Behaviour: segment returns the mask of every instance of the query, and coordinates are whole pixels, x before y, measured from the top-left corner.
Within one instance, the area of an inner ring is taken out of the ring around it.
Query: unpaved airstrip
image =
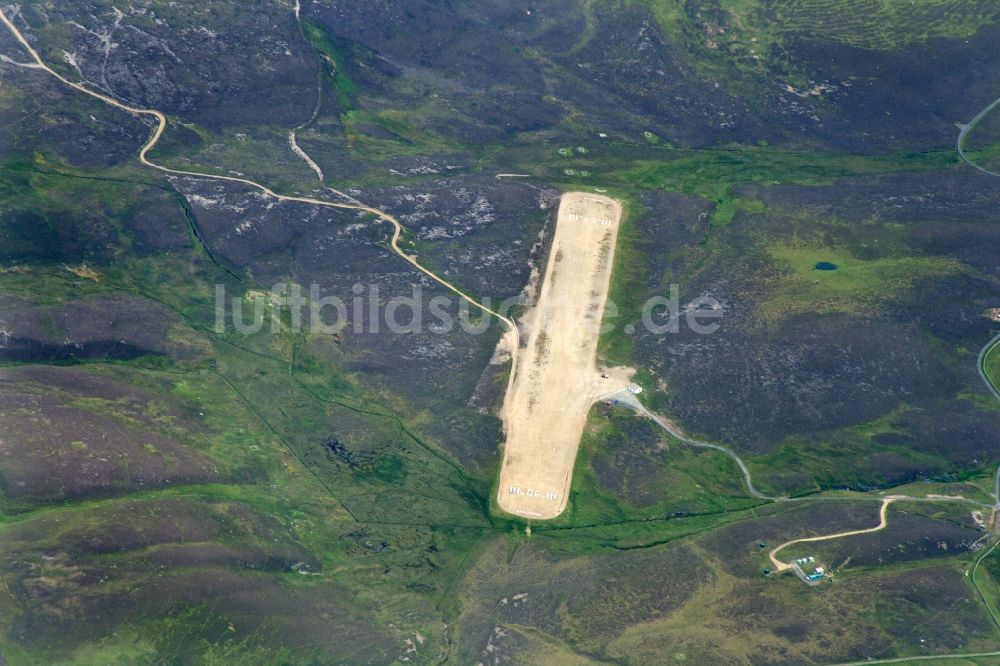
[[[503,408],[506,437],[504,459],[499,479],[498,506],[508,513],[535,519],[551,519],[560,514],[566,507],[576,455],[590,407],[599,396],[624,388],[630,375],[626,369],[598,370],[597,345],[609,286],[622,210],[618,201],[595,194],[576,192],[562,195],[552,246],[537,303],[524,322],[528,329],[524,345],[517,351],[517,369]]]

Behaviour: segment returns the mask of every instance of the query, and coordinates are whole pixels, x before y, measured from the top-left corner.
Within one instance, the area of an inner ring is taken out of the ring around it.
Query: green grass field
[[[918,281],[926,278],[960,274],[963,270],[961,263],[947,258],[910,256],[862,259],[841,248],[781,245],[769,247],[767,251],[781,273],[775,280],[776,288],[762,305],[759,317],[766,321],[773,321],[801,312],[869,314],[876,312],[882,303],[898,301]],[[822,261],[836,265],[836,270],[820,270],[815,267]]]

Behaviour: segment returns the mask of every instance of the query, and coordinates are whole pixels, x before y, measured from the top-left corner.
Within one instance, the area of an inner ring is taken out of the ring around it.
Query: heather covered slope
[[[423,290],[428,298],[450,293],[390,251],[391,227],[362,212],[274,200],[243,184],[157,173],[135,159],[152,126],[69,88],[35,67],[7,31],[0,31],[0,528],[0,656],[10,663],[683,663],[788,664],[992,650],[1000,636],[985,604],[1000,601],[1000,555],[987,556],[975,576],[964,575],[992,537],[971,512],[989,513],[994,472],[1000,460],[1000,409],[977,373],[976,354],[1000,330],[995,179],[960,162],[954,147],[958,129],[1000,94],[997,8],[981,0],[871,3],[852,0],[667,2],[308,2],[258,3],[30,2],[3,9],[56,71],[129,103],[165,112],[169,127],[150,157],[174,168],[257,179],[278,191],[346,202],[344,194],[395,215],[406,228],[401,243],[426,266],[476,297],[516,297],[545,265],[559,191],[600,188],[626,205],[611,293],[621,312],[600,344],[604,360],[638,368],[646,403],[690,434],[736,450],[766,494],[810,496],[792,504],[750,497],[731,458],[674,441],[649,421],[603,403],[590,412],[566,514],[526,531],[491,506],[503,438],[497,413],[509,366],[493,352],[501,331],[296,331],[289,314],[251,335],[216,330],[215,291],[220,284],[247,309],[276,282],[321,288],[345,300],[375,285],[382,303]],[[879,493],[955,495],[969,503],[894,503],[886,530],[809,549],[836,569],[835,582],[809,589],[792,576],[764,578],[767,545],[874,524]],[[711,295],[726,312],[718,333],[651,335],[639,325],[643,300],[668,293],[677,284],[683,301]],[[989,115],[969,134],[967,153],[987,166],[995,159],[997,116]],[[326,181],[288,142],[292,129]],[[985,357],[984,370],[1000,383],[996,351]]]

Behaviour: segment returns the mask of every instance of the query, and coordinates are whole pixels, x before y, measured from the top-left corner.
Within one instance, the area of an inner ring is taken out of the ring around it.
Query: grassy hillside
[[[646,419],[602,402],[590,413],[566,512],[553,522],[530,524],[501,515],[493,504],[503,435],[498,413],[508,366],[490,361],[501,330],[395,333],[361,327],[370,312],[350,309],[336,334],[302,330],[288,308],[253,334],[217,324],[217,288],[249,314],[275,283],[319,287],[349,304],[359,289],[381,307],[422,287],[428,297],[448,295],[388,250],[389,227],[367,213],[275,201],[248,187],[202,178],[168,178],[135,160],[150,127],[19,63],[27,57],[5,32],[0,39],[0,561],[0,658],[10,663],[820,663],[996,649],[1000,631],[966,573],[988,539],[972,511],[985,511],[1000,455],[1000,410],[974,370],[976,354],[998,327],[987,315],[1000,293],[995,181],[961,164],[953,148],[957,128],[999,94],[996,7],[985,1],[552,2],[529,8],[513,3],[302,3],[300,24],[288,3],[129,6],[114,0],[79,3],[24,2],[15,20],[59,73],[169,115],[169,129],[151,157],[177,168],[260,179],[278,191],[344,200],[325,185],[394,214],[407,229],[402,243],[447,280],[495,303],[518,294],[544,264],[559,191],[595,188],[621,200],[627,209],[611,295],[620,313],[599,347],[606,361],[636,366],[645,402],[690,433],[738,451],[762,491],[805,498],[784,503],[750,497],[731,457],[682,444]],[[786,540],[872,526],[880,493],[961,495],[976,503],[898,502],[884,531],[788,552],[822,558],[836,575],[815,589],[789,575],[766,576],[768,550]],[[718,334],[653,334],[640,325],[646,298],[667,294],[674,284],[686,302],[710,295],[726,313]],[[969,135],[970,154],[989,163],[996,142],[992,115]],[[974,583],[995,608],[1000,570],[996,554],[984,559]],[[326,183],[289,146],[291,129],[325,174]],[[1000,382],[1000,351],[992,352],[985,369]]]

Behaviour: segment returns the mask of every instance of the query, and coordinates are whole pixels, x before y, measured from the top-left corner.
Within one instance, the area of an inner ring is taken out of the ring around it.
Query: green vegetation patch
[[[759,315],[764,321],[773,322],[779,318],[802,312],[838,312],[855,315],[863,315],[885,302],[898,300],[918,281],[930,277],[939,278],[964,271],[962,264],[956,260],[944,257],[911,256],[862,259],[843,248],[814,246],[774,245],[767,248],[767,254],[783,272],[773,281],[774,290],[761,307]],[[829,263],[836,265],[836,270],[818,270],[816,264]]]
[[[694,66],[728,81],[746,75],[757,77],[780,73],[783,80],[809,86],[800,95],[822,95],[823,91],[789,59],[789,38],[802,37],[809,41],[829,43],[878,51],[890,51],[919,45],[936,38],[968,38],[995,19],[999,10],[992,0],[796,0],[718,0],[702,3],[683,3],[676,0],[636,0],[652,11],[671,43],[683,46]]]
[[[635,220],[644,213],[636,197],[622,193],[608,193],[622,203],[622,216],[620,221],[614,260],[614,269],[610,278],[609,291],[604,321],[604,331],[600,336],[598,345],[601,356],[612,364],[631,364],[632,339],[624,332],[624,323],[641,311],[642,301],[641,285],[646,278],[641,255],[637,245],[640,236]],[[611,303],[617,309],[617,313],[610,311]]]
[[[348,73],[347,66],[352,61],[349,49],[316,24],[308,20],[302,20],[302,31],[312,47],[320,56],[324,63],[324,70],[336,94],[340,108],[346,110],[352,108],[358,90]]]
[[[795,435],[785,438],[771,453],[746,460],[756,484],[765,493],[774,495],[807,494],[838,489],[867,491],[904,485],[900,492],[916,495],[931,493],[946,494],[960,494],[967,497],[983,497],[983,491],[968,486],[979,481],[986,482],[984,474],[992,474],[992,470],[970,470],[951,463],[939,452],[914,451],[907,438],[906,416],[922,412],[910,405],[902,405],[882,417],[841,430],[821,431],[808,436]]]
[[[958,158],[953,152],[929,153],[900,153],[874,157],[812,152],[783,151],[754,145],[717,149],[663,149],[654,159],[633,161],[615,174],[615,178],[628,185],[648,189],[660,189],[697,194],[717,200],[718,193],[726,191],[728,185],[739,183],[827,185],[842,177],[911,171],[925,171],[941,169],[956,164]]]
[[[994,20],[998,12],[997,4],[991,0],[849,0],[774,0],[770,5],[770,16],[774,26],[789,31],[802,32],[817,38],[867,49],[890,50],[923,43],[934,38],[961,38],[970,36]],[[762,14],[747,10],[749,5],[756,4],[745,0],[729,0],[721,4],[732,5],[735,11],[744,10],[744,16],[751,21]]]

